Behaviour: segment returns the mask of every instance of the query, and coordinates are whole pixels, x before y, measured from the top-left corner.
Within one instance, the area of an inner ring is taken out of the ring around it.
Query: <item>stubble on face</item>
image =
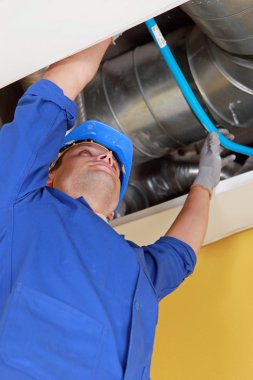
[[[96,166],[90,167],[83,170],[78,171],[73,177],[71,181],[72,183],[72,187],[77,193],[86,194],[86,197],[93,200],[97,202],[99,198],[101,204],[108,205],[117,203],[119,195],[116,183],[111,174],[108,173],[104,170]]]

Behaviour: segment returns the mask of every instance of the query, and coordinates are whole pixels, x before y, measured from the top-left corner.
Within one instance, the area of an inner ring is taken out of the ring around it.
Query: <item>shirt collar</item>
[[[91,208],[84,198],[85,197],[81,196],[77,198],[76,199],[76,200],[84,204],[90,208],[91,210]],[[100,213],[94,213],[97,215],[107,223],[109,223],[109,222],[105,215],[104,215]]]
[[[108,219],[102,214],[100,213],[96,213],[96,215],[97,215],[107,223],[109,223]]]

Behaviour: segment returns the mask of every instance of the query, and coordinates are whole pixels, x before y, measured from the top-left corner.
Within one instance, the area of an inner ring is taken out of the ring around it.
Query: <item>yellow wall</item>
[[[253,380],[253,229],[229,237],[218,242],[208,245],[201,250],[194,274],[189,278],[173,293],[161,302],[160,307],[159,322],[156,335],[151,374],[152,380]]]

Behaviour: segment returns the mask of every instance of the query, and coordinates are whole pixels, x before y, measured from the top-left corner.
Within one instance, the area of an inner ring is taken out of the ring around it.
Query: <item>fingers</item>
[[[236,156],[235,154],[231,154],[221,159],[221,166],[222,168],[228,165],[233,162],[236,158]],[[219,132],[225,137],[231,141],[232,141],[236,138],[235,137],[228,129],[224,128],[219,128]],[[222,147],[220,147],[220,153],[225,149]]]
[[[253,156],[249,156],[245,162],[246,163],[251,163],[249,164],[253,163]]]
[[[220,128],[218,129],[221,134],[227,138],[232,141],[235,139],[235,136],[231,133],[230,132],[228,129],[222,128]]]
[[[236,159],[236,155],[234,154],[230,154],[232,155],[228,155],[227,157],[222,158],[221,162],[221,166],[222,168],[231,163]]]
[[[206,140],[208,148],[208,150],[210,150],[216,153],[219,153],[220,146],[220,142],[218,134],[216,132],[212,132],[207,136]]]
[[[218,183],[220,179],[221,161],[219,152],[220,144],[219,138],[216,132],[212,132],[206,137],[205,142],[201,150],[200,155],[199,168],[199,172],[194,182],[196,184],[198,184],[207,189],[211,194],[213,189]]]
[[[220,155],[224,148],[220,145],[220,141],[219,136],[216,131],[209,133],[206,139],[202,149],[202,153],[205,154],[208,150]],[[233,141],[235,137],[228,129],[224,128],[219,128],[219,132],[225,137],[230,140]],[[230,155],[226,162],[231,162],[231,161],[235,160],[236,156],[234,155]]]
[[[235,136],[231,133],[230,132],[228,129],[224,128],[220,128],[218,129],[221,134],[229,140],[232,141],[235,139]],[[219,153],[221,154],[223,152],[224,148],[223,146],[220,146]]]

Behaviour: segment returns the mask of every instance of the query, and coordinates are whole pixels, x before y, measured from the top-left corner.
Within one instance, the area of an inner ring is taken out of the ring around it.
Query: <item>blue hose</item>
[[[173,75],[184,96],[186,100],[197,117],[206,130],[211,133],[215,131],[218,135],[222,146],[234,152],[241,153],[246,155],[253,156],[253,148],[241,145],[232,141],[231,141],[224,136],[219,131],[207,115],[194,94],[185,77],[177,63],[172,53],[160,31],[156,22],[153,18],[146,21],[146,25],[162,55]]]

